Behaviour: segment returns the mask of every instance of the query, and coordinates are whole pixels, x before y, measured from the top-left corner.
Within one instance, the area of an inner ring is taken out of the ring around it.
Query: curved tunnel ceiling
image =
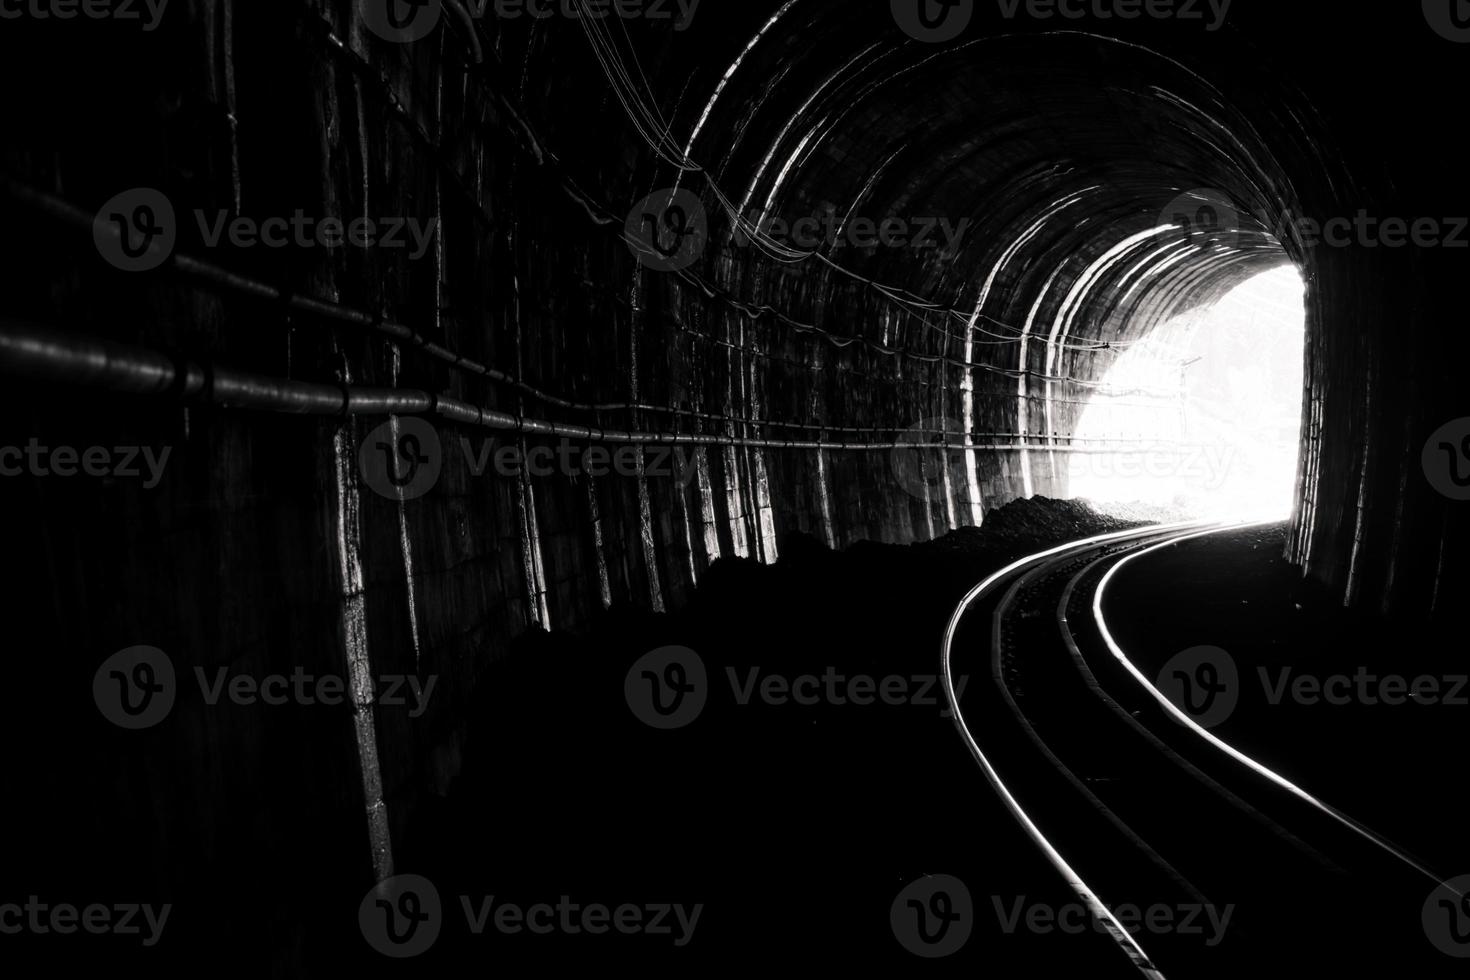
[[[907,422],[1040,437],[1066,437],[1121,352],[1189,309],[1210,304],[1250,277],[1291,260],[1264,225],[1299,199],[1279,151],[1283,142],[1308,180],[1320,180],[1323,142],[1302,148],[1304,108],[1255,96],[1249,115],[1198,71],[1145,45],[1074,31],[1001,34],[943,47],[908,40],[887,20],[835,3],[786,3],[739,44],[727,65],[712,59],[693,71],[667,129],[682,158],[703,171],[662,166],[649,191],[665,178],[700,195],[721,245],[705,274],[753,303],[793,310],[840,339],[840,359],[856,336],[894,361],[941,359],[961,376],[938,385],[956,389]],[[896,216],[944,247],[863,249],[830,232],[819,257],[781,263],[739,248],[732,210],[753,227],[771,215],[790,222],[827,213],[840,231]],[[1029,455],[1022,450],[1016,487],[1022,493],[1067,491],[1033,481]],[[801,386],[808,372],[772,359],[769,384]],[[976,463],[967,479],[971,519],[984,519]],[[847,426],[863,421],[828,400],[828,422]],[[1263,118],[1289,137],[1272,145],[1256,127]],[[896,389],[920,372],[888,364]],[[848,407],[891,397],[869,391]],[[896,295],[867,289],[869,282],[896,288]]]
[[[729,198],[792,220],[833,207],[840,216],[942,218],[967,230],[956,246],[940,250],[881,250],[872,255],[838,242],[831,258],[868,277],[957,308],[979,307],[980,321],[1002,333],[1020,334],[1038,301],[1045,317],[1066,318],[1064,341],[1126,343],[1183,308],[1211,301],[1244,277],[1287,260],[1279,245],[1249,212],[1211,244],[1176,222],[1182,195],[1196,188],[1222,189],[1234,200],[1279,210],[1294,196],[1288,176],[1271,148],[1213,86],[1181,64],[1138,45],[1072,32],[984,38],[943,50],[894,38],[890,27],[883,39],[825,37],[807,49],[789,41],[780,49],[787,70],[769,75],[755,62],[759,41],[709,107],[691,156],[705,163]],[[755,91],[748,96],[736,88],[743,77]]]
[[[699,193],[718,242],[697,269],[753,306],[782,310],[815,327],[805,338],[767,334],[755,350],[790,345],[795,358],[767,358],[768,385],[803,387],[811,334],[827,333],[839,362],[867,363],[868,401],[904,405],[903,389],[930,387],[929,417],[966,418],[966,429],[1065,437],[1117,354],[1190,309],[1211,304],[1253,275],[1290,262],[1299,266],[1307,286],[1308,346],[1324,351],[1323,310],[1347,302],[1348,269],[1301,246],[1288,216],[1340,212],[1367,199],[1311,102],[1255,47],[1260,36],[1225,30],[1205,42],[1149,27],[1118,37],[1084,31],[972,27],[960,41],[935,45],[912,40],[896,27],[888,5],[794,0],[716,13],[674,44],[662,36],[620,68],[647,93],[673,152],[639,168],[633,197],[671,185]],[[740,244],[732,210],[748,220],[773,215],[789,222],[830,211],[847,227],[859,219],[946,220],[957,233],[940,248],[860,248],[835,240],[812,259],[772,258]],[[1298,508],[1297,559],[1307,560],[1322,473],[1308,404]],[[848,389],[838,404],[825,400],[827,423],[854,424],[863,407]],[[622,107],[612,98],[590,100],[583,112],[626,125]],[[1361,302],[1333,328],[1350,334],[1373,317],[1373,302]],[[954,377],[925,381],[922,365],[936,361],[957,369]],[[687,320],[705,298],[674,284]],[[1348,483],[1362,474],[1363,463],[1336,463]],[[970,391],[997,404],[961,408]],[[1022,458],[1024,492],[1036,491]],[[1367,424],[1345,413],[1341,425]]]
[[[835,320],[839,337],[865,336],[885,354],[936,356],[961,369],[960,394],[930,409],[942,428],[1048,437],[1068,435],[1115,357],[1179,313],[1212,302],[1252,275],[1288,261],[1279,243],[1248,213],[1239,216],[1232,201],[1251,201],[1262,214],[1293,196],[1283,167],[1243,116],[1200,74],[1143,46],[1076,32],[994,36],[936,50],[850,18],[848,30],[830,34],[836,10],[803,4],[804,28],[788,3],[742,46],[705,101],[684,100],[691,136],[681,156],[706,170],[673,174],[680,185],[701,193],[707,213],[726,211],[714,280],[742,279],[746,299],[779,307],[801,302],[817,329]],[[824,213],[836,221],[819,259],[741,263],[732,211],[756,228],[767,215],[793,222]],[[860,216],[873,225],[895,216],[943,247],[861,249],[844,242]],[[851,288],[858,279],[884,284],[935,306],[905,302],[852,305]],[[984,519],[978,465],[971,461],[962,498],[976,522]],[[1211,207],[1222,227],[1203,237],[1187,218]],[[1021,451],[1017,491],[1037,493],[1029,453]],[[946,486],[951,520],[955,517],[954,487]],[[858,423],[836,407],[837,424]],[[976,384],[977,372],[1000,377]]]

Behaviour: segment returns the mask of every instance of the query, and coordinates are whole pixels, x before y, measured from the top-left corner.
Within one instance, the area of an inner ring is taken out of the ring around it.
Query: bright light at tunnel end
[[[1144,504],[1169,508],[1182,517],[1227,520],[1267,520],[1288,518],[1294,498],[1302,406],[1305,285],[1296,266],[1282,265],[1245,280],[1211,305],[1178,314],[1121,355],[1105,375],[1106,392],[1092,397],[1075,430],[1074,451],[1054,465],[1067,465],[1070,495],[1099,505]]]

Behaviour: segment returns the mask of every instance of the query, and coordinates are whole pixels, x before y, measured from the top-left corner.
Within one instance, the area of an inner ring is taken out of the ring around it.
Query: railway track
[[[954,611],[943,640],[942,677],[955,725],[989,784],[1123,958],[1100,969],[1125,963],[1146,977],[1294,976],[1331,967],[1392,970],[1387,976],[1447,976],[1464,966],[1429,946],[1420,919],[1421,904],[1440,879],[1420,860],[1208,731],[1165,695],[1108,630],[1105,599],[1123,562],[1146,563],[1150,552],[1243,526],[1191,523],[1102,535],[1054,548],[1014,562],[973,588]],[[991,680],[957,693],[952,680],[959,672]]]

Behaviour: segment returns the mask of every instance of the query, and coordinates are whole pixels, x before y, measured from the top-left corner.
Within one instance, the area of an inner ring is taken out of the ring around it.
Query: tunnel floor
[[[672,615],[614,606],[587,632],[533,632],[477,678],[463,715],[471,722],[446,793],[419,801],[399,837],[398,873],[431,880],[448,911],[434,947],[413,960],[415,970],[680,969],[758,968],[798,962],[839,969],[912,969],[913,952],[895,941],[894,898],[909,884],[944,875],[965,883],[973,916],[964,944],[941,960],[942,970],[1127,977],[1136,975],[988,787],[954,731],[937,657],[946,622],[974,583],[1021,558],[1097,535],[1156,534],[1147,522],[1100,515],[1082,503],[1039,499],[1008,504],[985,523],[917,546],[862,544],[838,553],[801,535],[784,539],[779,563],[724,559],[712,567],[688,605]],[[1250,678],[1261,668],[1341,672],[1354,654],[1368,672],[1445,674],[1444,647],[1380,618],[1344,611],[1280,559],[1283,527],[1268,525],[1177,543],[1124,567],[1105,595],[1117,639],[1151,677],[1186,648],[1227,649],[1242,678],[1236,709],[1216,732],[1438,866],[1465,859],[1454,781],[1436,777],[1464,710],[1447,705],[1272,704]],[[994,692],[983,628],[1000,609],[990,597],[957,635],[955,682],[966,719],[1025,807],[1100,893],[1125,907],[1172,909],[1181,932],[1144,937],[1166,974],[1235,977],[1268,954],[1281,970],[1413,967],[1416,977],[1454,975],[1422,945],[1419,884],[1356,848],[1327,828],[1286,820],[1315,849],[1353,855],[1352,873],[1280,868],[1249,823],[1153,763],[1159,782],[1133,786],[1134,803],[1168,818],[1144,836],[1192,879],[1198,854],[1212,879],[1208,904],[1184,901],[1031,752]],[[173,943],[147,961],[176,970],[225,946],[238,973],[398,975],[356,937],[358,894],[331,827],[303,821],[288,852],[174,890]],[[1005,676],[1018,704],[1101,797],[1132,821],[1118,788],[1138,761],[1091,757],[1115,743],[1088,737],[1089,726],[1110,724],[1089,696],[1071,703],[1064,655],[1055,661],[1050,616],[1061,585],[1073,581],[1081,597],[1128,547],[1105,547],[1038,580],[1005,615]],[[21,764],[16,780],[50,788],[19,815],[34,843],[82,833],[77,883],[133,881],[147,850],[128,846],[128,822],[90,833],[87,786],[42,780]],[[669,725],[638,693],[639,664],[667,649],[697,654],[708,696],[696,714]],[[19,885],[56,879],[57,842],[18,854],[12,874]],[[513,918],[492,929],[493,915],[539,907],[567,922],[550,937]],[[99,964],[116,956],[100,943],[69,946],[64,962]],[[1124,701],[1093,641],[1078,631],[1097,676]],[[1315,942],[1268,953],[1276,923]],[[1341,940],[1367,910],[1381,923],[1360,945]],[[617,935],[617,914],[645,927]],[[1084,603],[1075,596],[1068,614],[1081,625]]]
[[[946,614],[974,580],[1037,545],[1135,525],[1063,501],[1015,502],[986,524],[919,546],[862,545],[837,554],[808,538],[783,541],[783,559],[772,566],[725,560],[712,568],[686,611],[664,618],[616,610],[591,637],[544,637],[487,677],[475,717],[487,720],[465,747],[465,769],[452,794],[418,826],[403,860],[434,869],[426,877],[469,886],[490,871],[505,893],[550,900],[563,892],[673,895],[706,902],[700,941],[686,951],[642,936],[619,952],[643,963],[694,964],[799,962],[903,967],[911,955],[893,943],[888,917],[893,893],[916,874],[972,872],[1034,902],[1065,900],[1036,857],[1018,846],[988,846],[990,833],[1009,834],[1008,819],[978,781],[957,777],[967,762],[948,721],[935,653]],[[656,731],[632,714],[623,689],[630,665],[649,651],[673,644],[696,651],[709,673],[710,698],[696,718],[678,730]],[[1042,937],[1007,936],[997,928],[986,943],[974,938],[958,956],[977,967],[1014,954],[1037,968],[1096,969],[1098,937],[1056,949]],[[607,953],[548,946],[529,937],[503,952],[532,961],[596,962]],[[768,699],[760,691],[773,675],[798,686]],[[861,704],[860,678],[874,680],[869,704]],[[884,680],[892,679],[892,704],[882,698]],[[466,935],[459,950],[468,956],[476,945]],[[802,676],[822,684],[799,689]]]
[[[670,936],[554,943],[526,934],[487,941],[466,929],[447,932],[427,963],[447,965],[486,957],[503,964],[588,966],[623,961],[696,968],[788,962],[898,969],[912,958],[894,944],[887,915],[894,891],[918,875],[952,874],[969,885],[976,910],[974,933],[946,968],[1106,977],[1135,974],[1097,930],[1017,929],[1017,914],[1076,906],[975,773],[955,737],[935,676],[940,627],[967,587],[1012,559],[1076,538],[1141,525],[1090,514],[1085,505],[1041,500],[1015,503],[986,526],[917,546],[864,545],[837,554],[810,540],[790,539],[774,567],[730,560],[714,566],[687,611],[668,617],[616,609],[588,636],[549,635],[531,641],[484,676],[460,776],[449,795],[419,812],[402,851],[403,871],[424,874],[446,894],[473,895],[489,879],[504,902],[554,904],[561,896],[642,895],[651,903],[699,905],[698,942],[684,947],[673,911]],[[1342,650],[1359,652],[1367,670],[1443,672],[1443,661],[1408,661],[1368,638],[1398,636],[1389,624],[1336,609],[1279,558],[1283,529],[1274,524],[1175,546],[1120,576],[1108,598],[1119,638],[1149,674],[1180,650],[1207,644],[1229,649],[1243,675],[1280,663],[1308,670],[1343,664]],[[1219,734],[1399,841],[1454,867],[1464,848],[1453,805],[1459,787],[1434,777],[1439,757],[1415,747],[1453,736],[1461,713],[1449,709],[1320,705],[1283,710],[1243,681],[1240,705]],[[1356,894],[1382,896],[1393,937],[1346,948],[1280,950],[1277,968],[1416,964],[1417,976],[1450,975],[1406,940],[1419,926],[1420,890],[1381,868],[1350,879]],[[624,688],[631,663],[671,644],[696,651],[709,674],[710,699],[693,721],[674,730],[653,730],[631,707]],[[1157,941],[1187,976],[1238,976],[1262,955],[1261,947],[1216,948],[1224,931],[1262,925],[1251,897],[1274,871],[1261,856],[1220,925],[1199,911],[1198,933]],[[1183,827],[1184,835],[1250,869],[1256,857],[1224,820]],[[1322,909],[1350,894],[1345,883],[1323,879],[1331,894],[1303,894],[1300,931],[1341,929],[1347,918]],[[900,678],[908,703],[840,703],[857,677]],[[836,687],[803,706],[796,688],[763,700],[761,681],[834,675]],[[1135,870],[1119,862],[1128,897],[1150,894]],[[328,929],[305,952],[328,958],[337,947]],[[989,685],[980,662],[959,684]],[[1020,700],[1056,696],[1049,687],[1019,692]],[[1172,787],[1160,784],[1156,805],[1168,809]],[[1083,855],[1111,845],[1069,843]],[[1021,796],[1045,799],[1021,779]],[[1064,840],[1070,817],[1053,824]]]

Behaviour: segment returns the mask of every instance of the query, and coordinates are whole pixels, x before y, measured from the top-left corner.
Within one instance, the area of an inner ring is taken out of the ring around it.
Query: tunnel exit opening
[[[1173,508],[1184,516],[1218,519],[1267,519],[1288,517],[1293,503],[1301,422],[1305,320],[1303,279],[1295,265],[1283,264],[1244,280],[1213,302],[1172,316],[1119,356],[1082,412],[1067,459],[1070,494],[1100,504],[1140,503]]]

